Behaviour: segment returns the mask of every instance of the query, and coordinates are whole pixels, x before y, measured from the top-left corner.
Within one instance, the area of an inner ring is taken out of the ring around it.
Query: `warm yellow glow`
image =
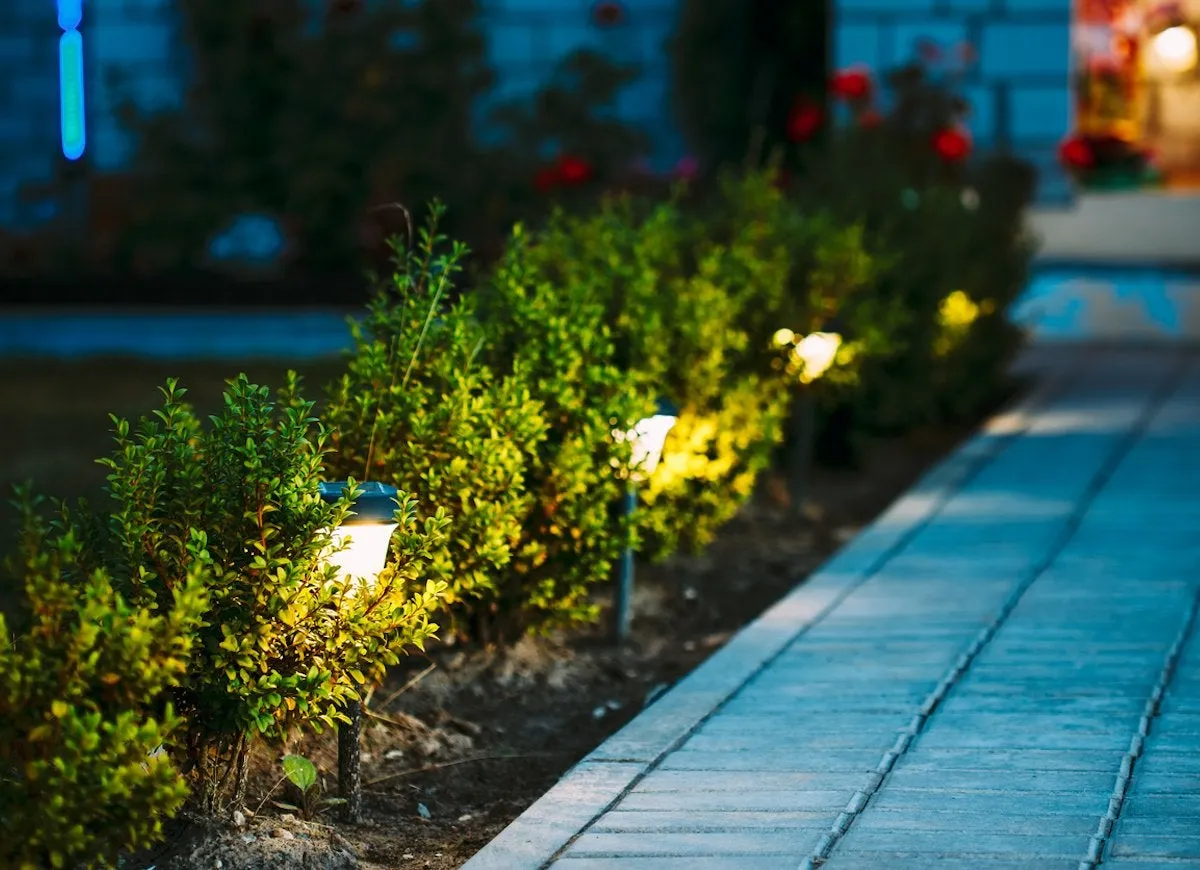
[[[1154,36],[1151,45],[1155,64],[1159,69],[1171,73],[1185,73],[1196,67],[1198,58],[1197,38],[1195,31],[1189,27],[1180,25],[1167,28]]]
[[[773,339],[774,343],[780,347],[784,347],[794,342],[796,336],[793,330],[786,328],[782,328],[775,332]]]
[[[965,291],[956,290],[943,299],[939,307],[939,323],[941,330],[934,343],[934,353],[939,356],[946,356],[959,346],[980,314],[991,314],[995,305],[988,300],[981,305],[975,302]]]
[[[800,373],[800,380],[804,383],[811,383],[824,375],[836,360],[838,351],[842,343],[842,336],[837,333],[815,332],[802,337],[791,353],[794,362],[801,363],[803,367]]]
[[[397,527],[396,523],[360,523],[343,525],[332,531],[331,536],[334,552],[329,553],[328,562],[338,569],[339,576],[348,583],[370,585],[386,565],[390,538]]]
[[[614,431],[612,436],[619,441],[627,440],[631,442],[632,450],[630,463],[631,475],[635,479],[642,479],[653,474],[660,461],[667,437],[677,421],[677,416],[665,414],[657,414],[640,420],[629,432]]]

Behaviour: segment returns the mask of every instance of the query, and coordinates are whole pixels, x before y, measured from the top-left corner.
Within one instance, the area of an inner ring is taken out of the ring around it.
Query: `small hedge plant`
[[[0,866],[25,869],[114,866],[120,852],[149,845],[161,836],[163,823],[181,807],[188,789],[173,761],[160,750],[173,739],[182,722],[170,703],[162,699],[185,680],[197,630],[207,602],[199,564],[180,573],[160,604],[140,605],[120,593],[110,573],[85,567],[79,534],[68,526],[51,527],[35,513],[33,500],[23,498],[24,529],[17,552],[9,559],[9,572],[23,590],[29,623],[13,634],[0,614]]]
[[[533,495],[526,487],[527,472],[547,436],[547,424],[520,361],[505,373],[495,373],[486,361],[489,336],[475,315],[472,295],[459,296],[455,284],[467,250],[437,233],[443,209],[435,205],[415,247],[396,250],[396,269],[389,284],[377,294],[363,323],[353,325],[354,347],[345,376],[331,387],[324,419],[335,431],[326,465],[330,476],[370,475],[412,493],[418,516],[434,516],[445,507],[450,518],[443,541],[432,551],[429,574],[445,584],[444,600],[457,627],[487,634],[486,618],[497,596],[514,594],[500,588],[520,542],[525,518],[533,509]]]
[[[166,612],[183,584],[196,577],[207,593],[207,605],[180,686],[170,694],[187,721],[184,737],[167,745],[191,779],[199,807],[211,811],[241,799],[248,745],[256,737],[281,738],[293,726],[323,727],[345,718],[339,709],[409,646],[421,646],[437,628],[429,619],[443,587],[437,581],[419,582],[444,534],[446,520],[439,512],[418,520],[415,499],[404,493],[398,500],[392,558],[374,588],[347,587],[325,561],[331,545],[330,532],[345,516],[351,502],[323,503],[318,492],[329,432],[314,420],[293,376],[275,401],[267,388],[249,383],[244,375],[229,382],[222,409],[205,428],[184,400],[185,391],[171,380],[163,390],[163,406],[136,426],[115,418],[116,450],[101,462],[109,469],[110,514],[79,511],[90,531],[79,562],[89,572],[104,572],[132,605]]]
[[[609,306],[586,284],[561,281],[553,264],[559,252],[540,235],[516,226],[501,259],[479,286],[478,316],[490,333],[484,357],[501,377],[520,373],[527,379],[533,398],[541,404],[548,428],[525,472],[525,489],[534,497],[493,602],[493,611],[535,633],[574,623],[594,621],[600,612],[591,594],[597,585],[610,581],[617,559],[631,534],[618,508],[624,485],[620,475],[631,459],[628,442],[614,438],[614,431],[628,430],[640,418],[653,412],[655,395],[618,363],[618,344],[609,323]]]
[[[787,398],[772,379],[763,379],[742,362],[749,355],[764,354],[768,343],[762,335],[753,340],[741,324],[742,308],[751,298],[742,292],[745,269],[770,271],[775,264],[759,261],[737,246],[711,242],[702,223],[697,223],[675,199],[646,209],[628,197],[608,200],[596,212],[576,217],[559,213],[533,242],[529,263],[537,276],[592,301],[612,344],[593,347],[605,355],[592,359],[621,371],[630,388],[647,397],[664,396],[681,409],[658,470],[642,487],[644,506],[636,515],[644,553],[664,557],[681,546],[699,549],[744,502],[779,438]]]

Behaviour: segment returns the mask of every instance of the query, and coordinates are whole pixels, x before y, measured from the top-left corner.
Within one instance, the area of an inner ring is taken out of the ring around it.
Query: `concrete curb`
[[[816,624],[877,571],[925,525],[964,484],[1028,426],[1033,413],[1049,400],[1070,376],[1066,370],[1048,373],[1032,391],[992,418],[972,438],[933,469],[817,571],[741,631],[709,659],[571,769],[555,785],[470,860],[462,870],[535,870],[546,867],[590,824],[609,809],[808,628]]]

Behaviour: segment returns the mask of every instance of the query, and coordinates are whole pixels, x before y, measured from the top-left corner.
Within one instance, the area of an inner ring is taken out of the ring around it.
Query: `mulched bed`
[[[625,649],[614,649],[602,627],[555,639],[527,640],[506,651],[440,647],[399,667],[369,701],[370,718],[364,729],[365,821],[359,826],[342,825],[333,808],[308,822],[276,803],[293,804],[297,798],[280,779],[279,759],[288,751],[306,755],[320,767],[326,795],[336,795],[336,742],[331,736],[303,738],[284,748],[259,747],[254,758],[249,815],[241,826],[190,832],[153,861],[158,870],[313,868],[458,868],[555,783],[562,774],[818,566],[967,433],[964,429],[871,444],[860,470],[819,472],[809,517],[794,520],[772,494],[780,488],[774,480],[702,557],[679,558],[660,566],[639,566],[632,640]]]
[[[301,738],[288,747],[258,747],[254,758],[248,808],[237,824],[174,824],[164,846],[123,866],[161,870],[305,870],[458,868],[552,785],[562,774],[801,580],[969,432],[964,428],[867,443],[857,470],[820,470],[814,477],[810,517],[795,520],[784,508],[779,481],[766,480],[759,496],[703,555],[639,568],[632,639],[626,649],[614,649],[603,626],[567,636],[521,643],[506,651],[436,647],[403,663],[369,701],[372,717],[364,730],[365,823],[355,826],[338,824],[334,811],[300,814],[277,806],[299,800],[281,780],[279,760],[287,750],[310,757],[321,769],[326,795],[336,794],[336,748],[332,735]],[[137,363],[129,361],[62,363],[0,362],[0,399],[10,413],[0,436],[0,487],[33,477],[40,491],[57,495],[91,495],[102,482],[104,471],[93,461],[111,448],[107,411],[135,417],[158,405],[157,387],[168,374],[179,375],[201,413],[217,408],[223,378],[244,369],[261,383],[279,384],[285,366],[277,363]],[[338,368],[334,362],[304,366],[314,397]],[[0,553],[12,539],[11,515],[0,516]],[[11,603],[12,590],[0,589],[0,609]]]

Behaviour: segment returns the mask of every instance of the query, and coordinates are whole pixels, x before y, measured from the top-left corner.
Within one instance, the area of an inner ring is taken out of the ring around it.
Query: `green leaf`
[[[282,759],[281,764],[284,773],[287,777],[303,793],[307,793],[317,782],[317,771],[315,765],[305,757],[293,754],[289,754]]]

